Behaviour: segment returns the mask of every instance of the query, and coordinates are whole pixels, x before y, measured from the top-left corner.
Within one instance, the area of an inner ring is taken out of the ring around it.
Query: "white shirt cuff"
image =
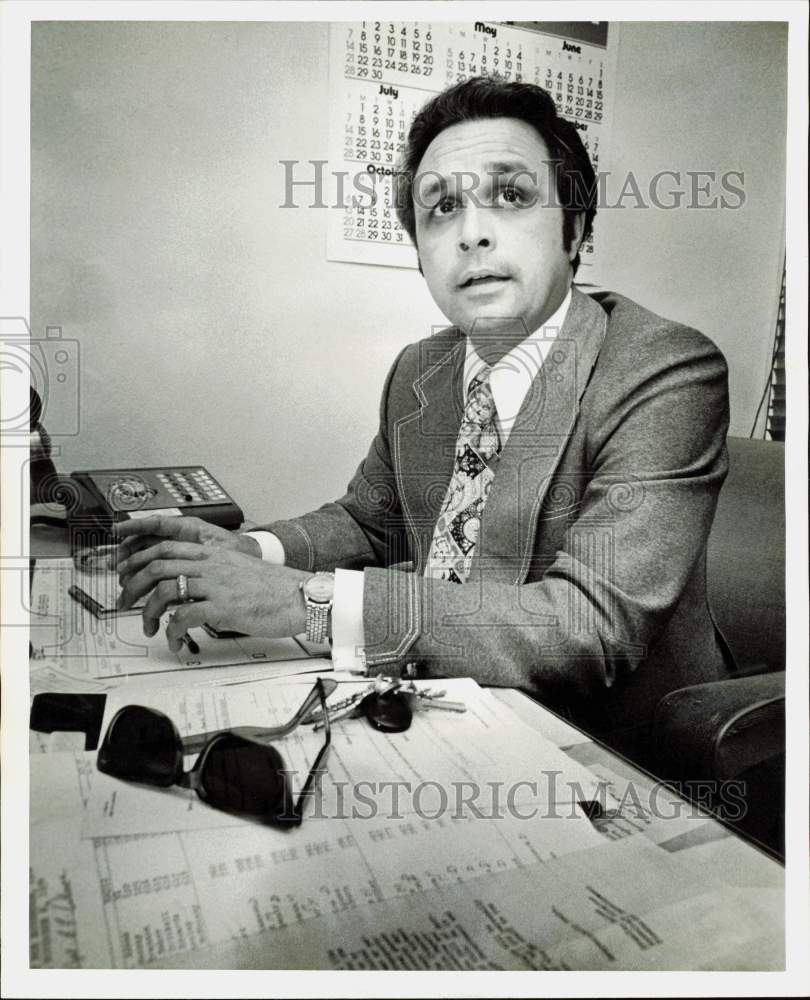
[[[267,562],[279,565],[285,565],[285,554],[283,546],[279,538],[271,532],[258,530],[259,531],[250,531],[243,533],[255,539],[260,546],[262,559]]]
[[[364,573],[360,571],[336,569],[335,575],[334,601],[332,611],[332,658],[335,670],[340,670],[365,673],[366,666],[364,651],[365,639],[363,621]]]

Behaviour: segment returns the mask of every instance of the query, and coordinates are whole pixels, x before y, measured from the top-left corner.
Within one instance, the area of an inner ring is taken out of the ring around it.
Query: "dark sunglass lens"
[[[212,805],[228,811],[279,820],[293,820],[293,808],[288,783],[285,779],[283,759],[275,747],[256,744],[232,735],[223,735],[208,746],[201,767],[201,782],[207,801]]]
[[[387,694],[369,694],[362,700],[362,709],[367,719],[376,729],[387,732],[401,732],[408,729],[412,721],[412,711],[406,699],[395,691]]]
[[[98,756],[98,767],[102,771],[122,778],[164,786],[172,785],[182,770],[182,754],[173,725],[169,719],[160,713],[140,706],[129,706],[118,713],[113,720]]]

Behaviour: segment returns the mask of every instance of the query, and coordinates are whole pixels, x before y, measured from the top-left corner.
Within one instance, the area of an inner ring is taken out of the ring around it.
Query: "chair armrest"
[[[706,683],[679,689],[666,695],[657,706],[653,730],[654,752],[662,776],[666,778],[729,780],[752,768],[785,753],[785,673],[778,672]]]

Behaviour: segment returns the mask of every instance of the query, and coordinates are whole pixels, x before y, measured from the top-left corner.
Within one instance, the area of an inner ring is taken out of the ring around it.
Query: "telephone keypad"
[[[155,475],[161,486],[177,505],[196,503],[201,504],[223,503],[229,502],[229,497],[219,485],[204,468],[191,468],[187,469],[168,469],[159,472]]]

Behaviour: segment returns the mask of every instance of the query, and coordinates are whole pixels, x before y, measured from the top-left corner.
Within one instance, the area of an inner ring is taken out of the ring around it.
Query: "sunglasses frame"
[[[334,679],[319,677],[295,715],[284,725],[273,727],[245,726],[181,737],[174,722],[160,710],[138,705],[124,706],[118,710],[108,725],[97,758],[97,766],[100,771],[114,777],[159,787],[181,786],[195,791],[201,800],[212,807],[236,814],[253,816],[268,821],[295,826],[302,824],[303,806],[331,745],[331,728],[326,700],[338,686]],[[324,726],[324,741],[312,765],[294,807],[289,808],[292,799],[287,768],[281,766],[276,769],[282,775],[283,791],[278,804],[282,810],[271,815],[230,809],[211,800],[204,784],[205,766],[213,750],[225,740],[236,740],[248,744],[261,746],[274,752],[280,764],[284,763],[280,753],[272,744],[273,740],[286,736],[310,715],[319,702],[323,714]],[[155,780],[123,773],[125,769],[116,766],[113,737],[116,724],[122,716],[134,708],[146,712],[168,723],[174,736],[175,758],[173,770],[165,774],[165,780]],[[188,772],[183,769],[183,757],[194,753],[200,754]]]

